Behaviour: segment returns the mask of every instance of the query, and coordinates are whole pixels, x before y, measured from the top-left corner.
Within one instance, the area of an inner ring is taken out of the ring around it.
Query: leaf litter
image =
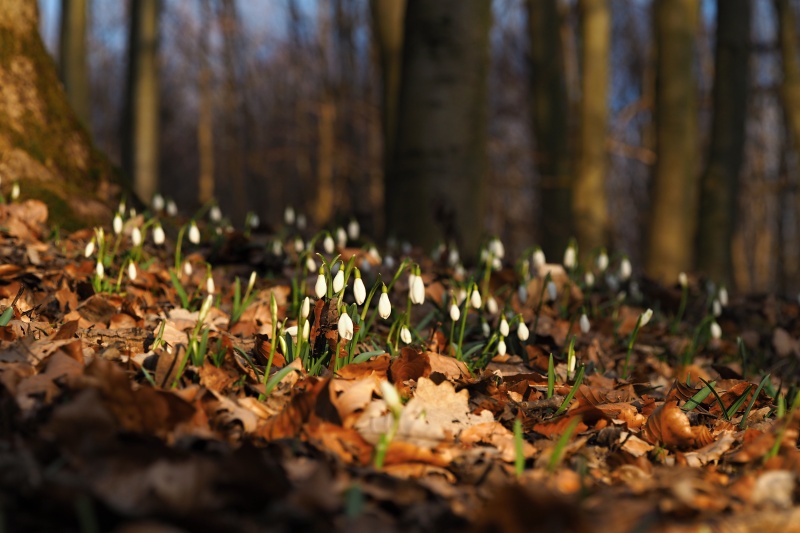
[[[370,282],[379,271],[394,304],[392,319],[373,318],[380,290],[362,317],[346,291],[344,301],[312,298],[315,276],[301,257],[287,258],[254,235],[246,246],[268,250],[242,265],[218,260],[210,269],[217,288],[204,312],[206,260],[219,259],[218,250],[248,243],[242,234],[226,234],[191,249],[192,274],[180,274],[181,290],[171,281],[175,246],[132,249],[125,241],[109,262],[107,285],[96,286],[95,259],[83,255],[95,233],[85,230],[55,239],[45,237],[46,208],[35,201],[0,206],[0,311],[6,317],[0,331],[0,531],[237,531],[334,529],[519,531],[528,529],[589,531],[788,530],[800,521],[797,476],[800,471],[797,362],[800,312],[796,303],[755,296],[734,300],[717,319],[725,334],[717,340],[701,327],[707,314],[705,291],[693,284],[685,317],[672,324],[682,288],[646,285],[640,299],[621,297],[611,283],[591,288],[557,264],[526,280],[510,269],[487,272],[479,289],[497,299],[499,311],[463,309],[463,339],[447,310],[458,290],[471,286],[444,261],[415,256],[428,289],[424,305],[406,306],[406,276],[389,283],[397,269],[358,248],[340,250],[359,264]],[[269,277],[258,281],[246,306],[235,312],[234,277],[245,279],[251,267]],[[521,319],[531,328],[530,340],[508,334],[505,353],[497,353],[500,311],[515,325]],[[296,311],[305,295],[312,296],[310,334],[304,351],[301,334],[272,336],[290,326],[303,327]],[[344,309],[354,314],[354,342],[342,342],[335,323]],[[415,329],[412,345],[402,345],[392,324],[398,316]],[[661,309],[654,321],[637,331],[638,319],[648,304]],[[571,339],[584,378],[579,382],[566,357]],[[135,257],[141,274],[129,280],[122,259]],[[582,333],[575,318],[589,309],[593,329]],[[548,302],[545,279],[557,281],[557,299]],[[400,403],[386,396],[385,381],[396,389]]]

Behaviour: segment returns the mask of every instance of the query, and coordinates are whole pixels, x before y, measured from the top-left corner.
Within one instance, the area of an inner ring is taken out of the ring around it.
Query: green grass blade
[[[721,397],[712,385],[703,378],[699,378],[705,385],[710,387],[712,392],[716,398],[721,408],[723,416],[726,420],[730,420],[725,406],[723,402]]]
[[[712,387],[717,383],[713,380],[710,384],[705,386],[701,389],[686,402],[682,407],[683,410],[688,412],[697,407],[705,400],[712,391]]]
[[[179,280],[177,274],[175,270],[170,270],[170,276],[173,286],[181,301],[182,306],[185,310],[189,308],[189,298],[187,293],[183,286]]]
[[[557,416],[561,414],[567,410],[571,401],[573,398],[582,382],[584,376],[585,366],[581,365],[577,376],[574,384],[570,391],[554,415]]]
[[[559,438],[555,446],[548,462],[548,471],[553,472],[555,471],[561,462],[565,448],[577,426],[581,420],[581,416],[575,416],[570,422],[563,434]]]
[[[549,356],[548,368],[548,372],[547,379],[548,377],[547,392],[547,398],[551,398],[554,393],[555,377],[554,362],[553,355],[551,352]]]
[[[13,316],[13,306],[9,306],[0,316],[0,327],[7,326]]]
[[[363,352],[354,357],[352,363],[362,363],[367,361],[371,358],[386,353],[386,350],[372,350],[374,351]]]
[[[748,417],[751,410],[761,391],[770,378],[770,374],[768,374],[763,377],[742,416],[742,420],[740,421],[739,428],[744,429],[746,420]]]
[[[268,381],[265,387],[265,395],[270,395],[272,391],[283,378],[288,374],[293,371],[301,372],[296,368],[287,366],[276,372]]]
[[[727,419],[729,420],[733,417],[744,402],[746,400],[747,396],[752,389],[752,385],[751,383],[740,396],[730,407],[726,409],[727,413]]]

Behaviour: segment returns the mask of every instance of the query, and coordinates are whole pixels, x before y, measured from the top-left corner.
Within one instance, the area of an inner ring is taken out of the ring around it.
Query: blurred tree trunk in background
[[[201,206],[215,198],[214,163],[213,120],[213,103],[211,81],[210,54],[209,45],[212,15],[211,0],[202,0],[201,6],[199,43],[199,77],[198,82],[199,104],[197,128],[199,159],[199,171],[198,202]]]
[[[774,0],[778,17],[778,34],[783,70],[783,77],[781,85],[781,94],[784,108],[796,153],[800,156],[800,61],[797,50],[797,37],[795,25],[794,13],[789,0]]]
[[[491,21],[491,0],[409,0],[405,20],[403,65],[398,106],[398,126],[395,151],[385,189],[388,233],[429,249],[440,239],[454,240],[469,259],[475,255],[482,237],[485,185],[488,168],[487,145],[489,41]]]
[[[731,247],[737,220],[739,180],[744,154],[745,130],[747,102],[750,22],[750,0],[718,0],[714,83],[713,90],[713,118],[707,166],[701,180],[697,243],[697,268],[715,281],[730,286],[732,281],[732,262]]]
[[[132,0],[130,7],[130,18],[128,52],[128,69],[124,115],[122,123],[123,133],[122,164],[132,181],[134,191],[143,202],[149,203],[159,186],[159,79],[158,56],[160,0]]]
[[[71,108],[59,81],[55,65],[40,37],[38,3],[15,0],[0,0],[0,81],[0,151],[0,174],[4,193],[8,194],[12,181],[20,181],[22,199],[37,198],[48,203],[51,223],[70,230],[107,221],[111,214],[109,204],[118,191],[118,186],[112,183],[117,178],[107,160],[92,147],[90,137]]]
[[[569,113],[562,45],[560,32],[562,27],[557,0],[528,0],[528,24],[530,43],[531,75],[531,104],[535,145],[534,160],[539,176],[539,191],[540,205],[538,217],[541,235],[541,245],[546,255],[551,261],[560,257],[573,233],[571,194],[571,160],[569,136]]]
[[[402,66],[403,40],[403,23],[406,6],[406,0],[370,0],[374,39],[377,46],[381,76],[381,88],[382,120],[384,144],[384,160],[386,164],[392,161],[397,125],[397,106]]]
[[[321,61],[323,66],[321,95],[317,111],[317,152],[316,195],[313,212],[314,220],[318,227],[322,227],[330,222],[334,213],[334,188],[336,132],[336,102],[334,93],[333,84],[330,79],[330,73],[333,54],[331,50],[331,16],[327,2],[319,8],[318,20]]]
[[[581,81],[581,99],[579,109],[579,132],[576,158],[577,164],[572,193],[572,214],[576,237],[580,246],[581,256],[585,259],[600,247],[606,246],[608,233],[608,211],[605,187],[606,183],[607,161],[606,143],[608,123],[608,94],[610,59],[611,14],[608,0],[580,0],[578,6],[580,11]]]
[[[63,83],[70,104],[75,112],[86,127],[90,127],[90,105],[87,42],[87,32],[88,0],[62,0],[59,56],[59,76]]]
[[[693,266],[693,253],[699,191],[697,178],[698,146],[696,87],[693,71],[696,34],[699,20],[699,0],[656,0],[654,6],[655,39],[657,52],[656,65],[655,117],[657,157],[651,191],[651,204],[646,261],[647,274],[661,281],[673,283],[681,271],[690,270]]]

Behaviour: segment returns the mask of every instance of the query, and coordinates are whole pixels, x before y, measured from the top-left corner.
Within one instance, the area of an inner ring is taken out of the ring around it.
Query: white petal
[[[382,319],[387,319],[391,314],[392,307],[387,293],[383,292],[379,299],[378,308],[378,312]]]

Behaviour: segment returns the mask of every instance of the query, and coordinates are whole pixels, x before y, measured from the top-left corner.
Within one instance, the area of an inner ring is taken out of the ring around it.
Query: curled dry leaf
[[[668,448],[687,449],[705,446],[714,440],[707,427],[703,426],[692,427],[686,413],[679,408],[677,401],[669,401],[656,408],[654,412],[650,415],[643,429],[643,437],[652,444],[663,445]]]

